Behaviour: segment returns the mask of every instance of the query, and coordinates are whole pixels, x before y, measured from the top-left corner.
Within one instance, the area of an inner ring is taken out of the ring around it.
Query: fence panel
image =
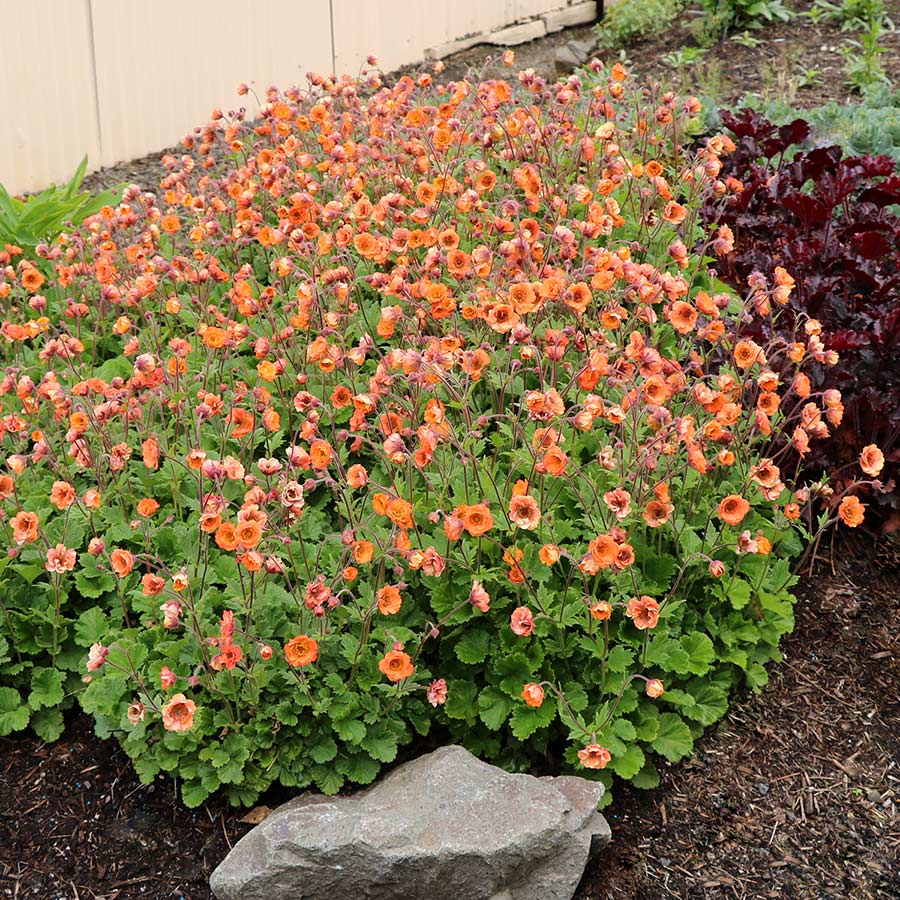
[[[100,141],[93,72],[89,0],[27,0],[0,0],[3,44],[0,54],[0,93],[4,107],[0,136],[0,182],[13,192],[34,190],[71,176],[84,153],[95,166],[100,158]]]
[[[243,0],[131,0],[92,0],[103,162],[104,166],[169,146],[194,127],[206,121],[215,105],[227,110],[243,105],[255,108],[253,97],[238,98],[235,90],[240,82],[252,83],[261,99],[270,84],[285,86],[302,83],[306,70],[328,71],[332,68],[330,0],[258,0],[249,4]]]

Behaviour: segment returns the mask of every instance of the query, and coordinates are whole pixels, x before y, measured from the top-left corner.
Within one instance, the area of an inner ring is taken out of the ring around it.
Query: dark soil
[[[779,100],[801,108],[810,108],[834,101],[840,103],[858,102],[860,96],[852,92],[846,82],[846,61],[841,50],[859,35],[841,31],[841,25],[833,20],[814,22],[805,14],[814,6],[810,0],[797,0],[784,4],[796,13],[789,22],[777,22],[756,30],[740,31],[708,49],[699,62],[688,66],[666,57],[684,48],[698,47],[692,27],[698,14],[690,8],[661,34],[630,45],[624,53],[639,80],[658,80],[666,86],[714,97],[723,105],[735,102],[749,93],[770,100]],[[885,50],[881,60],[895,89],[900,85],[900,35],[899,31],[885,31],[880,41]],[[900,0],[884,0],[889,16],[900,27]],[[746,35],[759,41],[758,46],[747,46],[739,42]]]
[[[587,871],[576,900],[757,900],[764,897],[797,900],[886,900],[900,896],[900,546],[884,542],[875,549],[861,541],[841,548],[835,575],[826,562],[804,581],[797,606],[797,630],[784,642],[785,659],[760,695],[738,698],[727,717],[700,741],[694,758],[666,769],[659,789],[647,793],[620,788],[606,814],[613,829],[613,843]],[[75,717],[61,742],[48,746],[30,735],[0,740],[0,897],[48,900],[211,899],[205,879],[234,843],[251,827],[240,821],[245,813],[215,802],[191,812],[180,804],[172,781],[141,787],[122,751],[93,737],[87,718]]]

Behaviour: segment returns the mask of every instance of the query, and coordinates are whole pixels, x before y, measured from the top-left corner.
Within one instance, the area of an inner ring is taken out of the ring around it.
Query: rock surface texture
[[[589,856],[610,841],[610,828],[596,808],[603,793],[602,784],[575,777],[539,778],[506,772],[481,761],[461,747],[451,745],[399,767],[372,787],[347,798],[305,794],[283,805],[237,844],[211,877],[211,887],[219,900],[359,900],[366,898],[417,900],[571,900]]]

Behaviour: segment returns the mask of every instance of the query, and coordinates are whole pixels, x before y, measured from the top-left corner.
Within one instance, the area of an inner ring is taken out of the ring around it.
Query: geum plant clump
[[[729,142],[716,137],[690,157],[678,139],[697,102],[636,89],[618,65],[589,84],[576,75],[554,86],[525,71],[516,79],[434,85],[429,74],[388,86],[314,77],[308,91],[269,92],[257,123],[221,114],[187,141],[193,154],[171,160],[158,197],[129,187],[120,202],[27,260],[7,247],[0,290],[5,303],[2,497],[9,554],[2,562],[0,734],[31,724],[48,738],[60,733],[62,708],[76,695],[102,736],[117,735],[145,782],[164,770],[181,778],[184,802],[195,805],[223,785],[233,803],[250,803],[272,782],[336,792],[347,782],[367,784],[416,734],[457,741],[511,768],[567,762],[609,783],[613,773],[647,787],[657,781],[651,750],[673,761],[690,752],[694,735],[725,712],[728,689],[741,678],[758,688],[792,619],[790,559],[817,522],[816,491],[787,485],[773,450],[777,436],[822,437],[841,420],[840,396],[811,391],[803,369],[834,361],[808,321],[804,349],[774,336],[764,347],[743,334],[786,302],[793,282],[780,269],[742,301],[709,280],[707,254],[731,250],[728,228],[706,236],[698,214],[704,192],[725,190],[717,177]],[[841,510],[854,525],[863,508],[848,497]]]

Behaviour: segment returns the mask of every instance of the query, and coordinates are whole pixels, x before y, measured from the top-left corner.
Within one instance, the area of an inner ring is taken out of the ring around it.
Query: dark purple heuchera
[[[725,200],[710,198],[704,213],[709,224],[729,224],[735,235],[735,251],[718,261],[719,277],[740,289],[754,270],[769,276],[780,265],[797,280],[789,305],[773,325],[786,337],[802,326],[805,314],[822,322],[824,345],[841,356],[837,367],[822,367],[818,389],[836,387],[842,392],[846,414],[837,439],[815,445],[807,462],[828,472],[836,482],[859,474],[853,467],[863,446],[876,442],[890,461],[881,477],[886,480],[900,468],[900,284],[900,174],[890,157],[846,157],[837,145],[800,151],[786,160],[786,151],[806,143],[811,127],[801,119],[779,128],[750,109],[724,115],[723,122],[735,137],[736,151],[725,158],[721,179],[733,178],[743,183],[743,190],[729,193]],[[897,491],[881,496],[900,509]]]

